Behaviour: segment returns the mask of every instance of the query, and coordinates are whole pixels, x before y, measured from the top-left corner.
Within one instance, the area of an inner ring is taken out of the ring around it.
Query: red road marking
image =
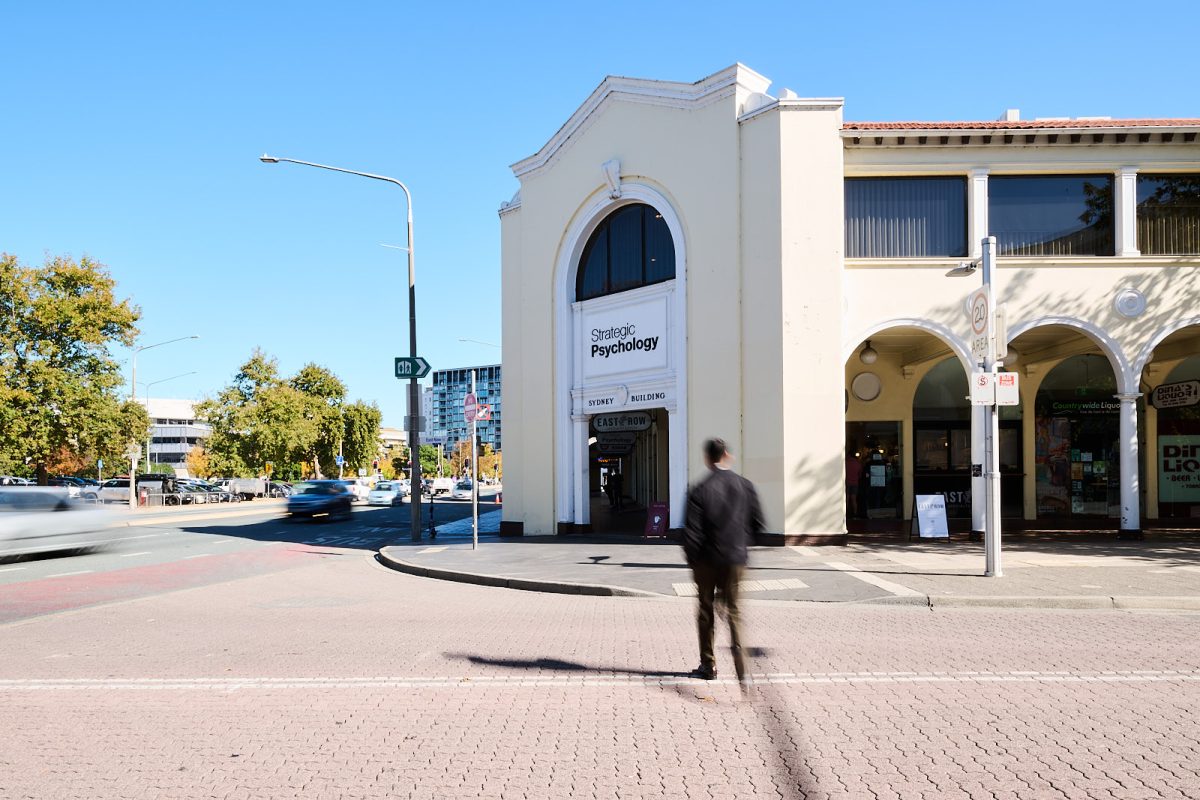
[[[318,548],[300,544],[281,543],[273,547],[210,556],[202,559],[180,559],[173,562],[85,574],[27,581],[0,586],[0,623],[109,602],[137,598],[290,568],[312,562],[312,555],[319,552]]]

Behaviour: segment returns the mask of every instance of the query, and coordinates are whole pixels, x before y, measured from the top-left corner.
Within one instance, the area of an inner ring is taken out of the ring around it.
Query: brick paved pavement
[[[491,798],[796,797],[883,798],[1200,797],[1200,662],[1199,615],[1167,612],[1024,611],[751,602],[746,613],[758,683],[747,701],[728,680],[707,685],[679,677],[696,661],[690,601],[548,595],[439,582],[386,572],[359,554],[314,554],[311,566],[0,626],[0,731],[0,796],[7,798],[487,797]]]

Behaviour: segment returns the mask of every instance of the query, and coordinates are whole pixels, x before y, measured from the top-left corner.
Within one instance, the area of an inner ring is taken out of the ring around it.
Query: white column
[[[1139,459],[1137,431],[1137,400],[1141,396],[1138,392],[1114,395],[1120,402],[1119,444],[1120,450],[1120,491],[1121,519],[1120,536],[1141,536],[1140,515]]]
[[[968,183],[968,198],[967,207],[968,229],[968,241],[970,245],[969,258],[978,259],[982,256],[981,245],[982,239],[988,235],[988,169],[973,169],[970,173]]]
[[[571,478],[573,486],[574,524],[579,527],[590,523],[590,467],[588,442],[589,436],[589,419],[587,415],[572,414],[573,451],[575,456],[573,466],[574,474]]]
[[[669,487],[670,525],[672,529],[684,528],[685,518],[685,500],[687,488],[688,442],[687,434],[683,424],[683,416],[677,408],[668,408]]]
[[[1140,255],[1137,240],[1136,217],[1137,193],[1137,167],[1126,166],[1117,169],[1114,191],[1115,252],[1117,256],[1135,257]]]
[[[986,482],[981,469],[976,476],[975,465],[985,465],[985,433],[984,406],[971,405],[971,452],[972,476],[970,481],[971,497],[971,533],[973,537],[982,537],[985,527],[986,503]]]

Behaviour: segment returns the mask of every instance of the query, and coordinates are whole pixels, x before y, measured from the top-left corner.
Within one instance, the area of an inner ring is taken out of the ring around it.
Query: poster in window
[[[1159,501],[1167,503],[1200,503],[1200,436],[1192,435],[1159,435],[1158,443]]]

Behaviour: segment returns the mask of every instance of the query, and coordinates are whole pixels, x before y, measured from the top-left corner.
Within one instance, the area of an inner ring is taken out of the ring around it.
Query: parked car
[[[334,519],[346,519],[350,518],[353,496],[346,486],[344,481],[330,480],[300,482],[294,486],[293,494],[287,499],[287,515],[294,519],[299,517]]]
[[[89,501],[105,503],[115,502],[120,503],[127,503],[129,498],[129,478],[112,478],[105,481],[97,487],[91,487],[81,492],[81,498]]]
[[[53,550],[90,548],[104,545],[109,539],[107,532],[115,521],[116,515],[109,511],[83,504],[72,498],[61,487],[3,486],[0,490],[0,557],[6,557]]]
[[[33,485],[32,482],[24,478],[13,476],[0,476],[0,486],[20,486]]]
[[[235,499],[240,500],[240,495],[234,494],[206,481],[195,479],[179,479],[177,482],[180,487],[187,487],[200,490],[207,495],[207,502],[211,503],[230,502]]]
[[[292,488],[290,484],[283,482],[269,482],[268,487],[268,496],[275,498],[286,498],[291,494]]]
[[[433,496],[454,492],[455,482],[454,478],[448,477],[439,477],[432,480],[430,491]]]
[[[239,493],[244,500],[251,500],[257,497],[265,497],[266,489],[266,481],[260,478],[227,478],[216,482],[220,486],[229,491]]]
[[[470,479],[458,482],[454,487],[451,494],[451,498],[455,500],[471,500],[473,491],[473,483]]]
[[[369,505],[380,505],[387,506],[399,504],[403,496],[398,482],[392,481],[380,481],[370,491],[367,497],[367,501]]]

